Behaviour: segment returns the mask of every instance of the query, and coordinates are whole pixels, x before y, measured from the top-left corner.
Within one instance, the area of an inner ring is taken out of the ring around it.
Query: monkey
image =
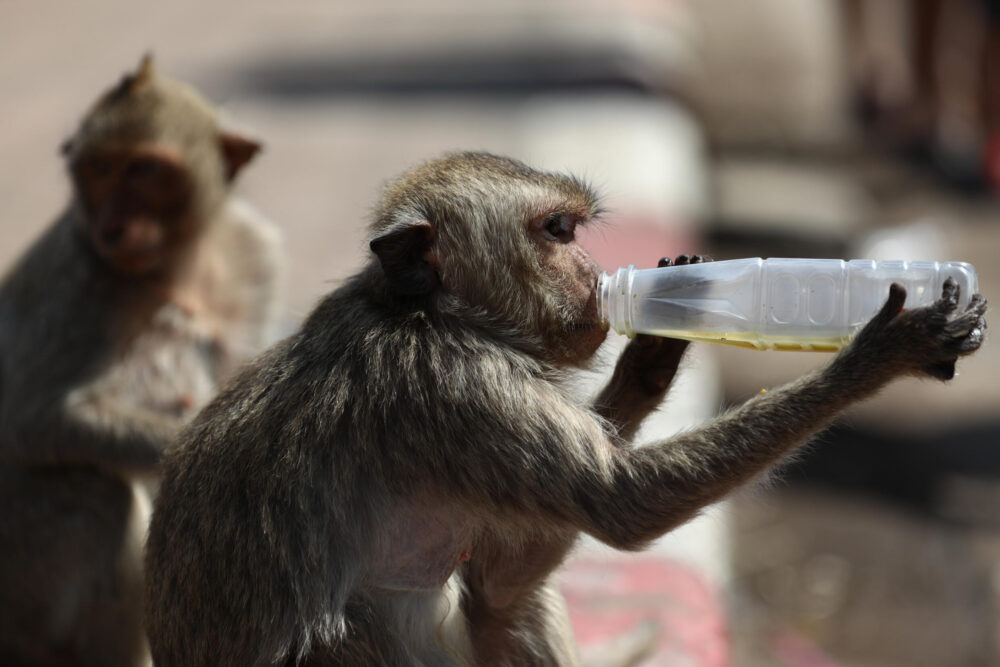
[[[386,185],[372,215],[369,262],[319,303],[298,330],[251,362],[188,424],[167,456],[146,547],[146,621],[154,661],[159,667],[214,665],[575,665],[578,660],[566,609],[550,577],[583,532],[621,550],[636,550],[698,514],[699,510],[761,473],[843,410],[901,375],[951,378],[957,358],[977,350],[984,338],[986,302],[980,294],[960,311],[953,281],[932,306],[902,310],[906,290],[894,284],[882,309],[825,368],[758,397],[696,430],[637,448],[629,443],[640,421],[664,398],[685,344],[643,336],[628,343],[608,384],[591,405],[573,399],[566,381],[569,370],[590,364],[607,334],[596,307],[597,266],[576,240],[576,228],[601,219],[600,199],[591,186],[569,175],[539,171],[511,158],[470,151],[447,154],[416,167]]]
[[[259,142],[223,128],[217,111],[190,87],[158,74],[149,57],[98,98],[62,148],[73,193],[66,209],[12,267],[0,284],[0,545],[0,665],[126,667],[150,662],[142,622],[142,547],[161,457],[168,444],[235,369],[276,337],[283,244],[276,226],[230,192],[237,175],[260,148]]]

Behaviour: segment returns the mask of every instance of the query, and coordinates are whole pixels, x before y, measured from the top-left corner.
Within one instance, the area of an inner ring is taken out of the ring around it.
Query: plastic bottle
[[[604,324],[617,332],[631,337],[638,333],[700,341],[716,342],[759,349],[836,351],[885,304],[891,282],[901,283],[907,290],[906,308],[929,305],[940,297],[943,284],[949,276],[959,284],[960,307],[965,307],[979,287],[975,267],[965,262],[843,260],[777,258],[752,258],[640,270],[632,266],[601,275],[598,282],[598,309]]]

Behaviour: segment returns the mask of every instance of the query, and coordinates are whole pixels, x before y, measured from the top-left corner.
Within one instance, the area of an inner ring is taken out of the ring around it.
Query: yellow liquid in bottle
[[[703,342],[715,343],[760,350],[832,352],[836,352],[850,341],[850,337],[808,337],[796,338],[769,336],[752,333],[726,333],[671,330],[661,330],[652,335]]]

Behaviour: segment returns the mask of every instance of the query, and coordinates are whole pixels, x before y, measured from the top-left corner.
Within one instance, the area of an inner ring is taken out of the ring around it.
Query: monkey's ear
[[[149,84],[155,75],[156,69],[154,63],[154,58],[151,52],[147,52],[142,57],[136,71],[132,77],[132,87],[137,88]]]
[[[425,219],[389,231],[373,239],[370,243],[370,247],[377,257],[393,291],[402,295],[424,295],[434,290],[439,285],[438,261],[431,248],[434,237],[433,226]]]
[[[151,85],[155,76],[155,67],[153,63],[153,57],[151,53],[146,53],[143,56],[135,72],[123,75],[120,81],[117,85],[109,94],[111,100],[119,100],[129,96],[138,91]]]
[[[220,146],[226,165],[228,180],[233,180],[239,172],[260,150],[262,146],[259,142],[231,131],[221,131],[219,137]]]

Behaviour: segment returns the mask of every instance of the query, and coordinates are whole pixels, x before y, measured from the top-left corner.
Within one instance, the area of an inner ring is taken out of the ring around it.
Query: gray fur
[[[220,200],[180,263],[154,276],[123,276],[95,253],[85,232],[90,222],[75,199],[24,255],[0,283],[0,545],[0,664],[126,666],[148,663],[142,621],[142,546],[160,460],[167,445],[245,359],[261,349],[275,324],[280,245],[275,229],[242,203]],[[87,133],[89,117],[73,140],[76,151],[114,138],[113,128],[96,137]],[[208,189],[227,192],[221,171]]]
[[[515,161],[482,154],[457,154],[423,165],[390,185],[376,212],[373,239],[424,219],[435,227],[432,246],[419,240],[417,261],[404,270],[436,269],[441,286],[426,295],[398,294],[377,259],[322,301],[297,332],[254,361],[186,428],[167,460],[147,550],[148,619],[153,654],[158,665],[575,665],[568,620],[548,579],[582,530],[620,549],[639,549],[766,468],[846,406],[869,395],[898,374],[919,372],[930,362],[953,362],[958,352],[932,320],[950,317],[946,300],[924,310],[882,313],[828,368],[752,401],[699,430],[633,450],[622,443],[665,392],[684,346],[634,341],[596,408],[576,404],[556,381],[583,342],[579,321],[588,311],[568,293],[579,281],[553,268],[583,261],[574,248],[531,240],[531,221],[552,207],[596,213],[596,200],[588,188],[570,178],[536,172]],[[444,582],[461,593],[461,618],[443,617],[440,604]],[[982,320],[985,303],[978,300],[959,328],[963,341]],[[460,564],[466,546],[472,559]]]

